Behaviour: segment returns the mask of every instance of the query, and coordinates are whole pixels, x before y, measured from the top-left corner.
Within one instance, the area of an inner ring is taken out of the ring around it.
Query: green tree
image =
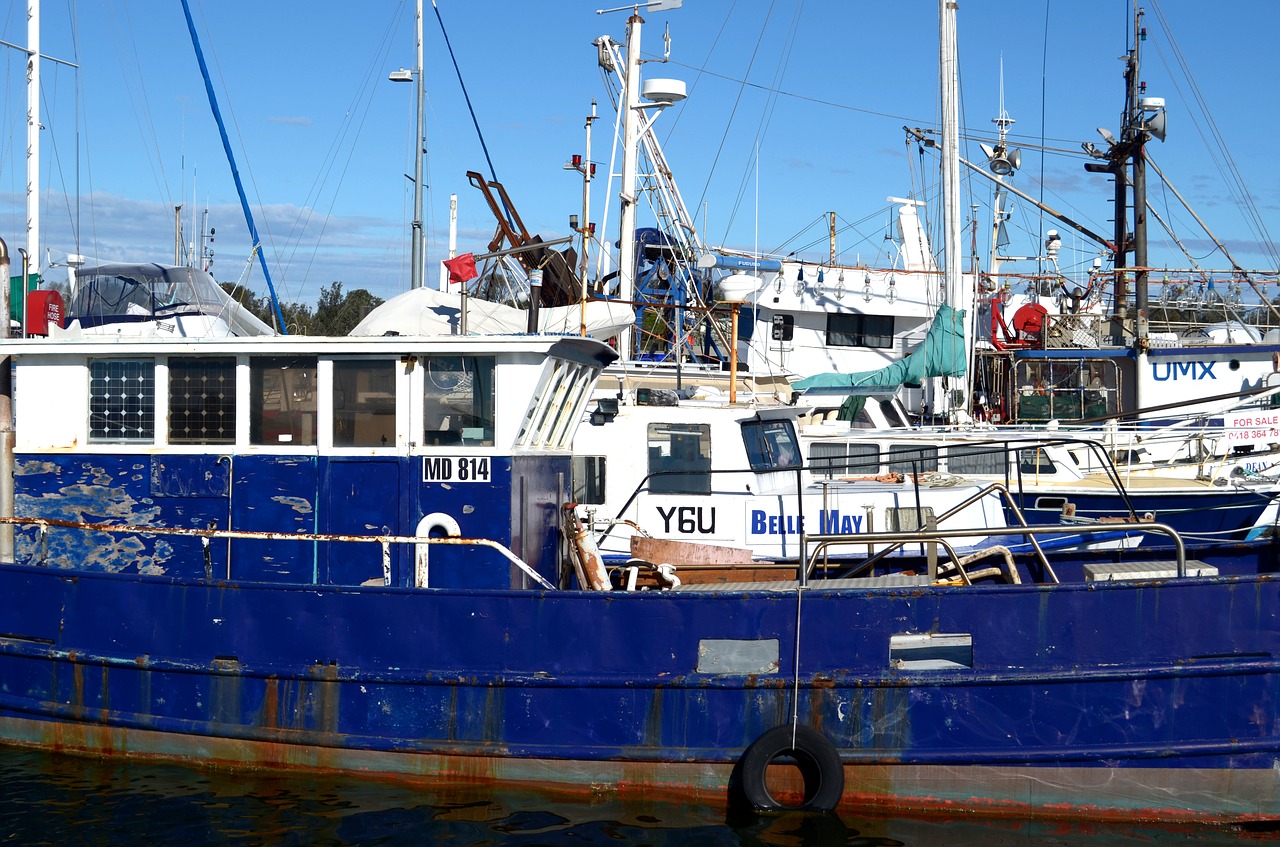
[[[346,335],[377,306],[384,301],[364,289],[357,289],[344,294],[341,281],[336,281],[322,289],[315,313],[312,326],[306,334],[338,336]]]
[[[384,301],[364,289],[357,289],[344,294],[342,281],[335,281],[322,289],[318,303],[314,309],[302,303],[280,303],[280,310],[285,322],[288,334],[346,336],[365,316]],[[277,319],[268,299],[258,297],[242,285],[222,282],[224,290],[251,312],[269,325],[279,330]]]

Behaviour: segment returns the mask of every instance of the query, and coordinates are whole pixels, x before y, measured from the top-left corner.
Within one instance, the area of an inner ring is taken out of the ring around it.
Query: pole
[[[220,111],[211,79],[187,0],[182,0],[184,14],[213,115],[218,126],[221,140],[230,167],[252,242],[252,250],[256,253],[266,281],[275,317],[281,334],[288,332],[268,266],[263,245],[255,224],[226,130],[225,124]]]
[[[448,258],[455,258],[457,247],[457,202],[458,198],[456,194],[450,194],[450,203],[449,236]],[[446,268],[442,262],[440,268],[440,282],[439,287],[441,291],[449,291],[448,273]],[[460,284],[465,287],[465,282]]]
[[[939,67],[942,108],[942,154],[944,241],[944,302],[960,311],[972,309],[971,296],[965,290],[965,282],[961,269],[961,242],[959,166],[958,73],[956,50],[956,0],[939,0],[940,18],[940,42]],[[946,397],[940,410],[935,401],[935,411],[965,410],[968,405],[968,393],[962,381],[954,398]],[[964,341],[966,368],[971,360],[972,334],[966,331]]]
[[[26,141],[27,145],[26,202],[26,251],[34,271],[38,272],[40,265],[40,211],[39,196],[40,154],[40,7],[39,0],[27,0],[27,128]],[[22,291],[24,302],[28,281],[24,274]]]
[[[15,440],[12,415],[12,381],[11,362],[8,356],[0,359],[0,516],[15,517],[15,494],[14,479],[15,457]],[[10,260],[6,243],[0,238],[0,322],[0,338],[8,339],[10,335],[9,283],[10,277]],[[14,524],[0,525],[0,562],[10,563],[14,561]]]
[[[412,224],[411,245],[411,287],[415,289],[422,287],[424,267],[423,210],[423,119],[424,115],[423,46],[423,0],[416,0],[416,64],[414,75],[416,90],[416,118],[414,144],[414,216]]]
[[[627,66],[621,104],[623,110],[624,148],[620,190],[619,277],[618,300],[629,305],[634,300],[636,195],[640,113],[639,108],[641,31],[644,21],[637,13],[628,19],[627,32]],[[633,325],[629,325],[619,333],[619,353],[625,361],[632,359]]]
[[[731,335],[729,340],[730,344],[730,392],[729,401],[732,406],[736,401],[737,366],[738,360],[738,337],[739,303],[733,302],[731,306]]]
[[[591,145],[592,125],[597,118],[596,111],[596,102],[593,98],[591,114],[586,118],[585,129],[585,155],[582,167],[583,181],[583,203],[580,229],[582,241],[581,254],[579,258],[579,273],[581,285],[580,333],[583,338],[587,335],[587,329],[585,308],[589,293],[587,276],[589,247],[591,234],[590,213],[590,185],[593,174],[593,168],[591,162]]]

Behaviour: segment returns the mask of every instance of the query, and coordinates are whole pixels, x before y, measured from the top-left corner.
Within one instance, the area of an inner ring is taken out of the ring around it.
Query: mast
[[[220,134],[251,237],[254,251],[257,255],[266,280],[274,314],[281,334],[287,334],[287,330],[265,257],[234,157],[219,108],[190,10],[188,0],[182,0],[182,4],[196,56],[204,80],[206,91]]]
[[[26,246],[31,265],[30,271],[38,274],[40,267],[40,213],[39,194],[40,152],[40,121],[39,112],[40,90],[40,0],[27,0],[27,128],[26,141],[27,145],[26,200]],[[24,277],[22,298],[25,305],[27,281]]]
[[[940,18],[940,43],[939,66],[942,119],[942,176],[944,239],[943,302],[965,315],[972,311],[961,267],[961,239],[959,169],[958,72],[956,52],[955,0],[939,0]],[[935,411],[951,414],[968,408],[967,378],[959,381],[942,403],[935,405]],[[973,334],[964,326],[964,357],[967,371],[970,366]]]
[[[423,287],[424,265],[423,197],[423,146],[424,90],[423,69],[424,59],[423,36],[423,0],[416,0],[416,66],[415,70],[416,102],[416,117],[414,147],[414,217],[411,228],[411,289]]]
[[[637,196],[638,142],[640,133],[639,82],[641,32],[644,21],[636,11],[627,21],[626,69],[621,99],[623,114],[623,157],[620,187],[619,285],[618,300],[630,305],[634,299],[635,267],[635,231]],[[632,358],[633,328],[629,325],[618,334],[618,352],[627,360]]]
[[[1114,307],[1111,331],[1112,344],[1123,345],[1125,327],[1129,320],[1127,278],[1124,269],[1129,266],[1127,254],[1133,252],[1135,307],[1135,344],[1141,350],[1146,350],[1149,270],[1148,263],[1145,144],[1153,137],[1164,141],[1166,122],[1165,106],[1163,98],[1142,96],[1145,87],[1139,78],[1141,44],[1147,33],[1142,25],[1143,9],[1134,7],[1134,43],[1128,54],[1124,57],[1126,92],[1119,140],[1104,128],[1097,130],[1110,147],[1105,153],[1097,151],[1091,143],[1083,145],[1087,153],[1104,161],[1085,163],[1085,171],[1111,173],[1114,179],[1115,235],[1115,258]],[[1133,231],[1128,232],[1130,187],[1132,191]]]

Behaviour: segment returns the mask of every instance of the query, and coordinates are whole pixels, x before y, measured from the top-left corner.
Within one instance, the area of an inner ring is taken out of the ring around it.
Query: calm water
[[[1123,828],[1040,822],[925,821],[908,819],[794,815],[758,817],[727,823],[723,814],[689,805],[606,801],[567,801],[536,793],[449,788],[431,789],[366,780],[206,771],[172,765],[130,764],[0,748],[0,844],[47,845],[278,845],[495,845],[592,847],[596,845],[847,845],[851,847],[948,844],[966,847],[1111,845],[1280,843],[1277,833],[1155,827]]]

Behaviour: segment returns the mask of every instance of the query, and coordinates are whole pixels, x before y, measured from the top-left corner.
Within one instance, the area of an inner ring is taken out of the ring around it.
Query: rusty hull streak
[[[280,770],[359,775],[412,784],[481,784],[531,787],[567,796],[615,796],[694,803],[710,808],[725,809],[732,763],[559,760],[506,758],[499,750],[477,755],[396,751],[380,752],[283,741],[236,739],[13,718],[9,724],[18,731],[10,740],[20,746],[50,747],[63,752],[182,762],[191,765],[251,770]],[[988,779],[1024,781],[1029,787],[1026,801],[978,801],[963,799],[979,779],[968,768],[922,765],[846,765],[841,811],[873,811],[927,815],[936,814],[1098,822],[1223,823],[1273,820],[1263,815],[1218,816],[1169,806],[1120,810],[1037,801],[1034,787],[1048,781],[1051,788],[1070,790],[1070,778],[1083,776],[1077,768],[1014,767],[980,775]],[[779,788],[784,791],[795,789],[785,774]],[[1126,778],[1141,783],[1144,775],[1135,772]]]

